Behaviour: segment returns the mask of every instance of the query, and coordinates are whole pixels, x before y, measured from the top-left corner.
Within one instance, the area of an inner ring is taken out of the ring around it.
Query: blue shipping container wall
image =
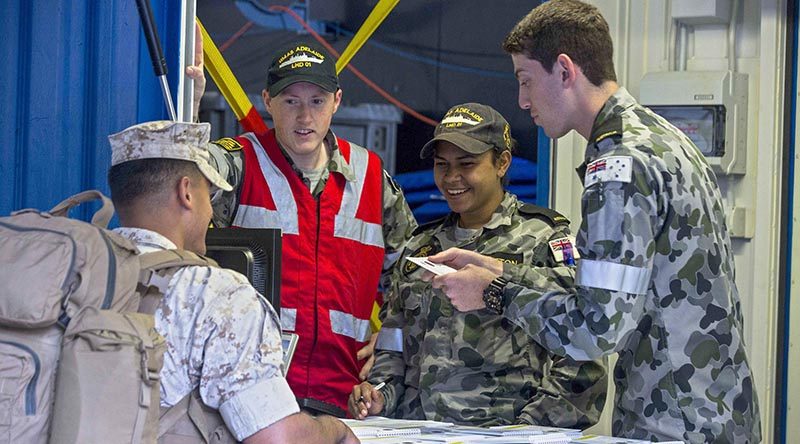
[[[0,152],[0,215],[6,215],[13,210],[29,207],[48,209],[65,197],[85,189],[98,188],[107,193],[106,174],[111,159],[106,136],[139,121],[162,118],[165,114],[160,93],[144,43],[135,2],[131,0],[99,1],[73,0],[11,0],[6,2],[0,21],[5,36],[0,43],[0,97],[3,112],[0,118],[0,133],[6,137]],[[176,85],[177,45],[179,29],[179,1],[150,0],[170,65],[170,85]],[[90,209],[83,209],[76,215],[86,219]],[[175,26],[164,26],[170,19]]]

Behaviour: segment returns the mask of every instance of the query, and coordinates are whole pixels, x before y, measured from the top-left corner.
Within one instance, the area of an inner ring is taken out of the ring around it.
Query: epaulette
[[[605,139],[613,136],[622,137],[623,132],[622,129],[622,116],[617,116],[605,120],[599,127],[593,129],[589,139],[589,144],[596,144]]]
[[[402,193],[402,189],[392,176],[385,170],[383,170],[383,173],[384,177],[396,194],[398,194]]]
[[[242,150],[243,146],[235,139],[226,137],[211,142],[230,152]]]
[[[519,211],[524,214],[542,219],[548,222],[551,226],[566,225],[570,223],[569,219],[558,212],[551,209],[527,203],[522,203],[519,207]]]
[[[415,236],[423,232],[428,229],[439,225],[443,223],[443,222],[447,217],[447,215],[420,225],[415,229],[412,235]]]

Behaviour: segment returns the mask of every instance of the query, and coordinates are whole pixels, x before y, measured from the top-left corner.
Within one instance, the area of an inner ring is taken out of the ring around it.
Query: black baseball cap
[[[275,97],[291,84],[299,82],[310,82],[329,92],[335,93],[339,88],[339,81],[336,72],[335,60],[321,45],[313,41],[297,41],[283,46],[276,52],[268,70],[266,87],[271,97]]]
[[[446,141],[454,144],[465,151],[474,154],[481,154],[492,149],[499,151],[512,150],[516,143],[511,137],[509,124],[501,114],[489,106],[476,103],[465,103],[450,108],[435,129],[433,139],[426,143],[420,152],[420,158],[426,158],[432,156],[437,141]]]

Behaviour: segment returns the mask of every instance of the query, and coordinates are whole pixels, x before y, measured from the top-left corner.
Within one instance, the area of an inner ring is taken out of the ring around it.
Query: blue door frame
[[[0,22],[6,38],[0,40],[0,101],[4,116],[0,120],[0,134],[5,135],[0,152],[0,216],[17,209],[30,207],[47,209],[66,197],[84,189],[95,188],[107,192],[106,175],[110,160],[107,136],[139,121],[166,118],[166,113],[143,39],[135,2],[127,0],[91,1],[49,0],[10,0],[5,3]],[[180,1],[151,0],[154,14],[168,61],[171,86],[177,84],[180,31]],[[74,215],[87,219],[93,207],[78,210]]]
[[[786,177],[783,188],[786,197],[783,203],[785,209],[782,213],[783,229],[780,255],[783,261],[780,271],[783,280],[780,286],[783,297],[779,296],[779,354],[776,383],[777,387],[775,437],[778,443],[788,443],[787,430],[789,359],[790,341],[792,328],[791,297],[791,275],[793,255],[791,250],[793,239],[793,211],[795,195],[795,164],[797,120],[798,68],[798,36],[800,32],[800,17],[797,0],[787,2],[787,13],[788,27],[790,34],[787,39],[787,50],[790,55],[789,69],[787,73],[790,99],[788,117],[784,122],[790,129],[785,133],[785,142],[788,153],[784,158],[787,164],[784,168]]]

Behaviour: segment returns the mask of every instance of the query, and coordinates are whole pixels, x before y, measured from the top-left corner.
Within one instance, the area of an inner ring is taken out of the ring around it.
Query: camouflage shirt
[[[619,357],[614,373],[616,393],[612,435],[643,439],[678,439],[690,442],[760,442],[760,423],[757,399],[743,341],[740,302],[734,279],[734,261],[726,226],[722,200],[715,176],[699,151],[681,131],[638,103],[621,87],[604,105],[595,120],[582,167],[578,169],[585,187],[582,197],[582,221],[576,244],[582,258],[577,268],[575,289],[553,291],[546,276],[534,270],[528,278],[537,284],[509,284],[505,292],[510,318],[553,351],[579,360],[618,353]]]
[[[173,275],[160,305],[155,313],[156,330],[165,337],[167,346],[161,373],[161,406],[166,407],[172,406],[198,387],[204,404],[219,411],[231,432],[240,440],[298,411],[299,407],[284,376],[279,320],[276,313],[241,274],[223,268],[191,266],[182,268]],[[175,244],[160,234],[145,229],[129,228],[117,228],[115,232],[133,241],[141,253],[176,248]]]
[[[383,221],[382,225],[385,253],[381,283],[382,288],[388,288],[392,268],[406,242],[410,237],[417,225],[414,217],[400,188],[384,169],[383,200]],[[232,192],[216,194],[212,202],[214,210],[213,223],[219,227],[229,227],[234,217],[238,202],[239,188],[243,180],[244,160],[238,142],[228,137],[209,144],[209,150],[211,154],[211,163],[234,188]],[[330,147],[327,167],[312,193],[315,196],[319,196],[324,188],[330,173],[340,173],[349,181],[356,180],[355,174],[339,150],[335,135],[329,130],[325,138],[325,146]],[[286,158],[296,173],[310,186],[309,180],[295,164],[289,155],[281,148]]]
[[[536,343],[505,315],[496,315],[486,309],[458,312],[443,293],[420,279],[423,271],[409,261],[401,261],[394,270],[392,285],[381,314],[383,325],[377,344],[376,363],[368,378],[374,383],[392,376],[392,381],[383,389],[386,399],[385,415],[409,419],[427,419],[474,425],[492,425],[522,423],[584,428],[597,421],[605,401],[606,379],[605,366],[600,361],[578,362],[552,355]],[[442,220],[423,226],[409,242],[403,256],[429,256],[453,245],[472,250],[518,265],[520,270],[532,267],[546,267],[553,272],[549,289],[560,292],[573,285],[573,269],[556,262],[547,242],[565,238],[569,233],[567,219],[550,210],[519,202],[513,194],[507,193],[490,220],[474,238],[459,243],[455,238],[458,215],[452,213]]]

